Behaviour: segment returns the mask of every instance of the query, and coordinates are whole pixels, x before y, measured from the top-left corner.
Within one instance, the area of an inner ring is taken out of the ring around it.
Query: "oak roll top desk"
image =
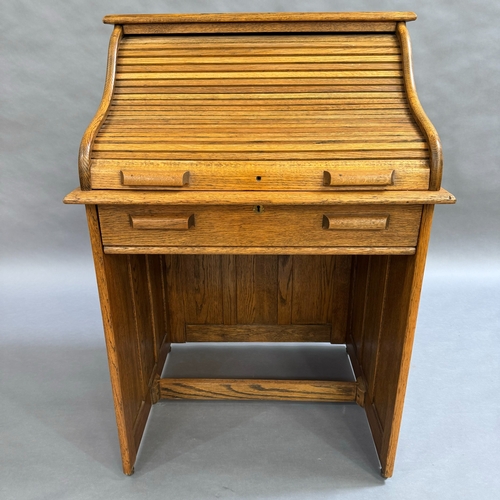
[[[212,399],[254,399],[356,402],[365,409],[385,478],[392,475],[434,204],[455,202],[454,197],[441,188],[442,156],[438,135],[419,103],[412,75],[411,52],[406,22],[417,18],[412,12],[379,13],[304,13],[171,15],[121,15],[105,17],[104,22],[115,25],[110,40],[106,81],[101,104],[82,140],[79,157],[80,188],[67,195],[65,203],[85,204],[97,277],[124,473],[131,474],[151,405],[163,398]],[[355,376],[352,382],[324,380],[199,379],[160,378],[171,343],[218,341],[327,342],[346,345]]]

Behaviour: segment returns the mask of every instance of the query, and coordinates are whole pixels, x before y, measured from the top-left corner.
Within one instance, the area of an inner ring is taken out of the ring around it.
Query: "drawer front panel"
[[[427,190],[429,183],[428,160],[401,160],[369,161],[350,160],[338,161],[284,161],[280,162],[266,161],[259,162],[239,161],[200,162],[192,161],[119,161],[102,159],[92,161],[92,188],[97,189],[209,190],[253,190],[257,191],[298,190],[328,191],[343,190]]]
[[[395,206],[309,206],[301,207],[293,206],[256,205],[248,206],[100,206],[99,211],[103,243],[107,246],[216,246],[245,247],[283,246],[290,247],[336,247],[395,247],[399,246],[410,247],[416,245],[422,209],[421,205]]]

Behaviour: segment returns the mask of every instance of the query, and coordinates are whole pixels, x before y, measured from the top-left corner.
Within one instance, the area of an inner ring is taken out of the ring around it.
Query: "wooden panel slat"
[[[188,342],[330,342],[330,337],[331,325],[262,325],[255,324],[245,325],[186,325],[186,337]],[[272,258],[276,259],[275,255]]]
[[[271,400],[345,402],[355,402],[356,388],[356,382],[350,382],[299,380],[272,380],[250,379],[177,379],[164,378],[160,380],[160,386],[161,398],[165,399],[230,400]]]

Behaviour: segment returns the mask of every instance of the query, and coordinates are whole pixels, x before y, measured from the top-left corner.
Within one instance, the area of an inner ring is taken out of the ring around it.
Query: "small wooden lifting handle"
[[[364,187],[380,187],[393,185],[394,175],[394,170],[383,170],[381,171],[366,172],[334,171],[324,171],[323,176],[323,182],[324,186],[341,187]]]
[[[123,186],[164,187],[182,187],[189,184],[190,171],[180,171],[170,172],[139,170],[121,170],[121,181]]]
[[[325,214],[323,217],[323,229],[334,230],[384,230],[387,228],[388,220],[388,216],[368,216],[364,217],[356,216],[342,216]]]
[[[168,217],[140,216],[135,216],[131,215],[130,218],[131,225],[134,229],[145,230],[154,230],[158,229],[163,230],[187,230],[195,225],[194,213],[188,216]]]

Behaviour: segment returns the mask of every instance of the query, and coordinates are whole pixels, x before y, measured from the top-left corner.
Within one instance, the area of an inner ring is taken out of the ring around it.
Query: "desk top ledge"
[[[99,204],[182,205],[252,205],[256,204],[271,205],[350,205],[373,204],[454,204],[456,200],[452,194],[443,189],[436,191],[425,191],[347,192],[282,192],[276,191],[262,192],[241,191],[237,192],[197,191],[143,191],[121,190],[95,190],[83,191],[79,189],[75,189],[64,198],[64,204]]]
[[[416,20],[417,16],[412,12],[311,12],[307,13],[293,12],[273,12],[269,13],[223,13],[175,14],[129,14],[107,15],[102,19],[105,24],[123,25],[127,24],[172,23],[227,23],[250,22],[366,22],[402,22]]]

